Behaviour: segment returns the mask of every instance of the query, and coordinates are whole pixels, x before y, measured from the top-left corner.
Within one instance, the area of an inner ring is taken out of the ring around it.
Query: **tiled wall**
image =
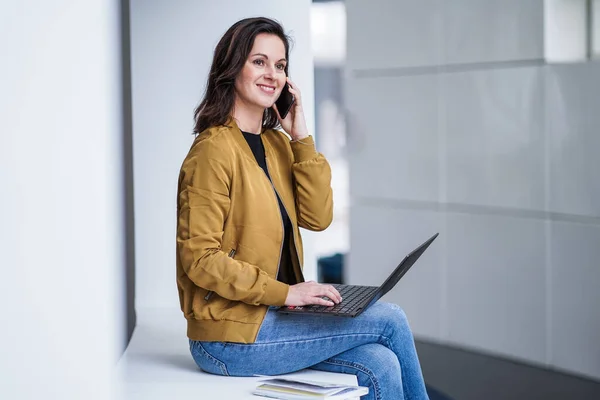
[[[543,0],[423,0],[419,1],[377,0],[371,1],[347,0],[348,36],[348,58],[345,102],[349,111],[351,219],[351,250],[348,275],[350,283],[379,284],[406,253],[438,230],[441,236],[387,298],[405,307],[417,336],[498,354],[580,374],[600,378],[600,184],[600,163],[594,154],[600,150],[600,63],[549,65],[543,62]]]

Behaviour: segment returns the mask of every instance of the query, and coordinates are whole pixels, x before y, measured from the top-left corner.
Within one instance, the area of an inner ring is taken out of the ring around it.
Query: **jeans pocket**
[[[225,376],[229,376],[225,363],[215,357],[207,351],[200,341],[190,341],[190,350],[193,358],[197,365],[204,371],[208,373]]]

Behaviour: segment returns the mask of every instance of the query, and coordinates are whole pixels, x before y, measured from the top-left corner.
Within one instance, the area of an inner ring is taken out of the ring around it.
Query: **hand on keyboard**
[[[285,305],[290,306],[299,306],[317,304],[315,305],[332,306],[341,302],[342,299],[338,291],[332,285],[326,284],[320,284],[313,281],[309,281],[290,286]]]

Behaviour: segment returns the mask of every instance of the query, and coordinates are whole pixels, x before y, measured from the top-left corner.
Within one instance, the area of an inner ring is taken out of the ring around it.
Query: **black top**
[[[297,283],[293,272],[293,265],[291,259],[291,246],[293,243],[292,225],[286,210],[278,194],[274,189],[278,201],[284,227],[285,234],[277,279],[282,282],[289,284]],[[260,135],[242,131],[243,134],[257,162],[266,174],[267,178],[271,181],[266,162],[265,150]]]

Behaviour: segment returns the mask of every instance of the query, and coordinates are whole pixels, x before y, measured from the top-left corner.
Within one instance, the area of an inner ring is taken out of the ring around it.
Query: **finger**
[[[277,117],[280,118],[280,115],[277,108],[276,104],[273,104],[272,109],[273,107],[273,109],[276,113]]]
[[[342,297],[338,290],[334,287],[332,285],[332,290],[335,294],[341,303],[342,300]]]
[[[341,301],[340,297],[338,293],[336,293],[334,288],[331,288],[326,296],[328,297],[336,303],[336,304],[340,302]]]
[[[290,86],[288,89],[289,92],[297,99],[301,98],[301,94],[300,94],[299,90],[295,89]]]
[[[299,92],[299,90],[295,83],[288,77],[287,78],[287,82],[289,86],[290,87],[295,90]]]
[[[319,297],[326,297],[334,303],[336,304],[340,302],[339,297],[334,291],[334,288],[330,285],[322,285],[321,284]]]
[[[333,301],[324,299],[320,297],[316,297],[314,298],[315,304],[327,306],[334,306],[335,304]]]
[[[322,295],[320,296],[325,296],[335,302],[337,302],[337,297],[333,291],[331,286],[327,285],[323,285],[321,289],[322,289]]]
[[[322,295],[310,294],[306,294],[301,302],[303,306],[304,305],[315,305],[332,306],[336,305],[330,300],[322,298],[324,296]]]
[[[299,96],[301,95],[301,92],[297,86],[293,83],[289,77],[287,79],[289,90],[290,88],[290,92],[295,93]]]
[[[332,285],[326,284],[327,285],[323,285],[324,290],[325,290],[330,293],[332,293],[333,297],[338,298],[340,298],[341,297],[339,293],[336,288]]]

